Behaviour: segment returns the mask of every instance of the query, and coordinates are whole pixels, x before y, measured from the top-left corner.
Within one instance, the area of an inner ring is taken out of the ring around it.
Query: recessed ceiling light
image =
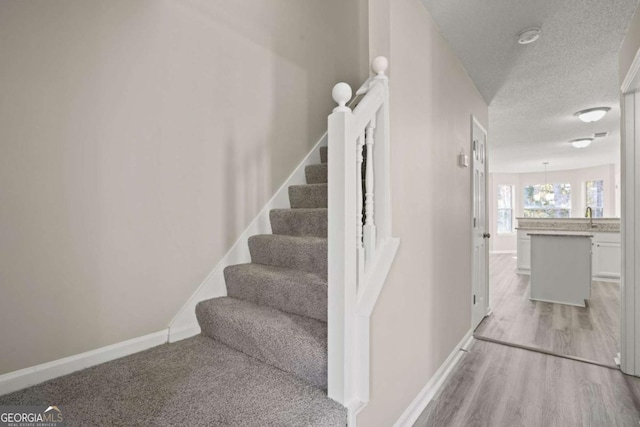
[[[588,146],[592,143],[593,139],[594,138],[579,138],[581,139],[576,139],[569,142],[576,148],[584,148]]]
[[[610,109],[609,107],[596,107],[598,108],[593,108],[580,111],[575,114],[579,119],[586,123],[595,122],[603,118]]]
[[[518,38],[518,43],[524,45],[532,43],[539,39],[542,30],[538,27],[532,27],[524,30],[519,33]]]

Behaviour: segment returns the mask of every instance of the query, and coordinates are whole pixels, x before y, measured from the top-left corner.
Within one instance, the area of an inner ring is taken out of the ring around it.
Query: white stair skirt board
[[[464,353],[462,350],[467,350],[473,342],[473,331],[469,330],[462,339],[456,346],[445,361],[396,422],[393,427],[411,427],[419,417],[424,410],[444,383]]]
[[[1,375],[0,376],[0,396],[62,376],[135,353],[166,343],[168,335],[168,329],[150,334],[75,355]]]
[[[272,209],[285,208],[290,208],[288,190],[289,186],[306,184],[305,171],[305,166],[320,163],[320,147],[327,146],[327,134],[325,133],[310,152],[297,167],[249,225],[231,248],[212,270],[206,278],[172,320],[169,325],[169,342],[174,342],[200,334],[200,329],[195,314],[195,308],[198,302],[227,295],[226,285],[223,272],[226,266],[251,262],[248,242],[249,236],[272,233],[269,214]]]

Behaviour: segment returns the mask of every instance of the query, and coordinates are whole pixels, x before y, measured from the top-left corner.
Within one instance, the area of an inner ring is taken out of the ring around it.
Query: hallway
[[[640,379],[625,375],[616,370],[492,343],[475,340],[470,350],[462,358],[443,386],[415,423],[413,427],[436,426],[442,427],[475,426],[497,427],[580,426],[608,427],[613,426],[637,426],[640,421]]]

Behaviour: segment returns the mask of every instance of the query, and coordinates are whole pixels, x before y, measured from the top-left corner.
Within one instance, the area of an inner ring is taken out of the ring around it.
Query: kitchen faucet
[[[589,224],[590,228],[592,228],[594,227],[593,222],[593,214],[591,206],[586,208],[585,217],[589,217]]]

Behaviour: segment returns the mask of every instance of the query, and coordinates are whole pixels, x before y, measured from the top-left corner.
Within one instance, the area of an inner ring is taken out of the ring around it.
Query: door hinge
[[[473,303],[475,306],[476,302],[476,295],[473,295]]]
[[[473,221],[473,228],[476,228],[477,226],[477,220],[474,216]]]

